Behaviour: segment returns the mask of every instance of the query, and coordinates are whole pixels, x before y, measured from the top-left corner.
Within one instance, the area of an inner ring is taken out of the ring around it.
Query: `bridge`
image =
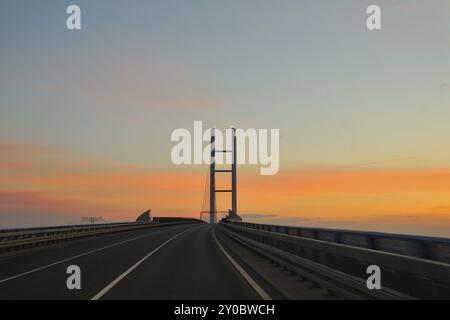
[[[151,217],[147,211],[134,222],[2,230],[0,234],[0,299],[159,299],[202,300],[337,299],[450,299],[450,239],[355,231],[257,224],[241,221],[237,206],[237,169],[235,160],[229,170],[217,170],[213,160],[210,166],[207,197],[209,206],[201,211],[209,214],[209,223],[199,219]],[[216,192],[231,192],[231,209],[218,211],[215,196]],[[68,289],[69,266],[79,266],[81,288]],[[231,190],[217,190],[215,184],[215,174],[231,173]],[[374,266],[379,268],[381,288],[368,287],[369,269]],[[214,130],[212,130],[212,159],[216,152],[230,152],[236,160],[236,138],[231,150],[214,150]],[[219,221],[216,215],[224,212],[228,215]]]

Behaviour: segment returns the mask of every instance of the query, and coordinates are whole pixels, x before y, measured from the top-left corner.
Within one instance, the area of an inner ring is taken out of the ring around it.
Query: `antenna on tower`
[[[89,222],[91,224],[95,224],[95,223],[100,221],[104,221],[103,217],[102,216],[98,217],[92,217],[94,216],[89,217],[90,216],[86,217],[82,217],[81,221],[84,222]]]

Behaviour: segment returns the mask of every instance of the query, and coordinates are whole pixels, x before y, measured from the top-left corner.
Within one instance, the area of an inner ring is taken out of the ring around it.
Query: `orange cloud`
[[[441,190],[450,191],[450,168],[443,168],[441,169],[420,169],[398,170],[347,170],[303,172],[294,170],[277,175],[270,179],[270,193],[290,195],[291,193],[308,195],[317,194],[372,194],[405,191],[437,191]],[[267,178],[255,176],[244,181],[252,188],[262,184]]]
[[[47,153],[50,149],[29,145],[18,145],[8,144],[8,149],[19,151],[8,153],[8,158],[0,162],[0,213],[19,212],[58,212],[62,214],[100,214],[115,220],[127,220],[134,219],[139,212],[149,207],[162,214],[177,215],[181,214],[198,216],[200,210],[203,190],[204,174],[192,172],[179,173],[164,171],[153,171],[146,169],[139,165],[125,165],[106,160],[75,161],[65,159],[64,153],[56,154]],[[2,144],[4,151],[7,144]]]
[[[421,228],[429,234],[450,236],[450,167],[439,169],[378,170],[334,170],[304,172],[300,170],[292,170],[270,178],[255,175],[251,177],[241,176],[240,193],[240,210],[246,212],[277,213],[279,217],[271,220],[279,222],[285,219],[287,224],[298,224],[324,227],[359,228],[375,230],[419,233]],[[297,223],[291,219],[299,216],[303,218]]]
[[[413,230],[417,233],[421,226],[432,233],[432,228],[450,228],[450,168],[433,169],[377,170],[362,168],[354,168],[318,170],[307,170],[289,169],[275,176],[261,176],[252,170],[239,167],[239,211],[262,217],[269,215],[277,223],[286,222],[292,224],[318,224],[322,226],[347,226],[364,221],[370,225],[389,230],[389,225],[396,226],[397,230]],[[8,158],[9,164],[0,163],[0,212],[44,212],[85,215],[90,214],[101,215],[114,220],[132,220],[140,212],[151,207],[157,215],[180,215],[198,217],[202,204],[206,172],[190,171],[151,170],[138,165],[126,165],[104,160],[78,161],[66,160],[63,156],[42,158],[38,151],[35,156],[22,158],[22,155],[36,148],[12,147],[20,152]],[[223,211],[229,207],[229,198],[222,194],[218,199],[218,208]],[[21,165],[10,165],[20,160]],[[223,184],[230,182],[224,179]]]

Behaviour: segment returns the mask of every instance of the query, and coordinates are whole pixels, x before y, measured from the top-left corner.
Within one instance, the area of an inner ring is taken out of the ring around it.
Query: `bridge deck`
[[[181,233],[185,232],[162,247],[106,292],[101,298],[108,299],[257,299],[258,295],[253,290],[224,256],[212,236],[212,225],[173,226],[156,229],[148,229],[104,236],[16,253],[0,258],[0,299],[91,299],[139,261],[168,240]],[[73,264],[81,267],[82,279],[82,290],[68,290],[66,286],[67,275],[66,268]]]
[[[0,257],[0,299],[146,299],[197,300],[300,299],[391,299],[428,298],[448,299],[450,295],[450,266],[444,262],[429,260],[406,255],[345,244],[293,235],[282,227],[277,227],[274,232],[251,228],[235,223],[223,223],[213,226],[198,222],[190,223],[144,225],[138,229],[124,230],[106,234],[100,233],[93,237],[37,247],[27,247],[3,253]],[[366,283],[366,267],[373,264],[379,265],[383,272],[383,290],[368,290]],[[69,275],[65,272],[70,264],[81,267],[81,290],[69,290],[65,284]]]

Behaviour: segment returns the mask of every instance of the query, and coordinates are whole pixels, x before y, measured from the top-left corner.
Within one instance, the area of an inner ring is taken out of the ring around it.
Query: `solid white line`
[[[131,267],[119,276],[93,297],[91,300],[97,300],[101,298],[103,296],[109,291],[119,282],[134,270],[147,259],[155,253],[160,249],[170,242],[175,239],[189,230],[185,230],[166,241],[159,246],[144,257]]]
[[[57,261],[53,263],[36,268],[10,277],[0,280],[0,284],[14,279],[40,271],[54,266],[65,262],[85,256],[110,248],[118,246],[126,243],[146,237],[155,234],[153,233],[149,233],[151,234],[147,234],[126,240],[116,243],[100,248],[83,253],[72,257]]]
[[[265,290],[261,288],[251,276],[233,259],[221,245],[216,237],[214,229],[212,233],[212,234],[218,246],[222,251],[224,254],[237,270],[241,275],[263,300],[272,300],[272,298],[267,294]]]

